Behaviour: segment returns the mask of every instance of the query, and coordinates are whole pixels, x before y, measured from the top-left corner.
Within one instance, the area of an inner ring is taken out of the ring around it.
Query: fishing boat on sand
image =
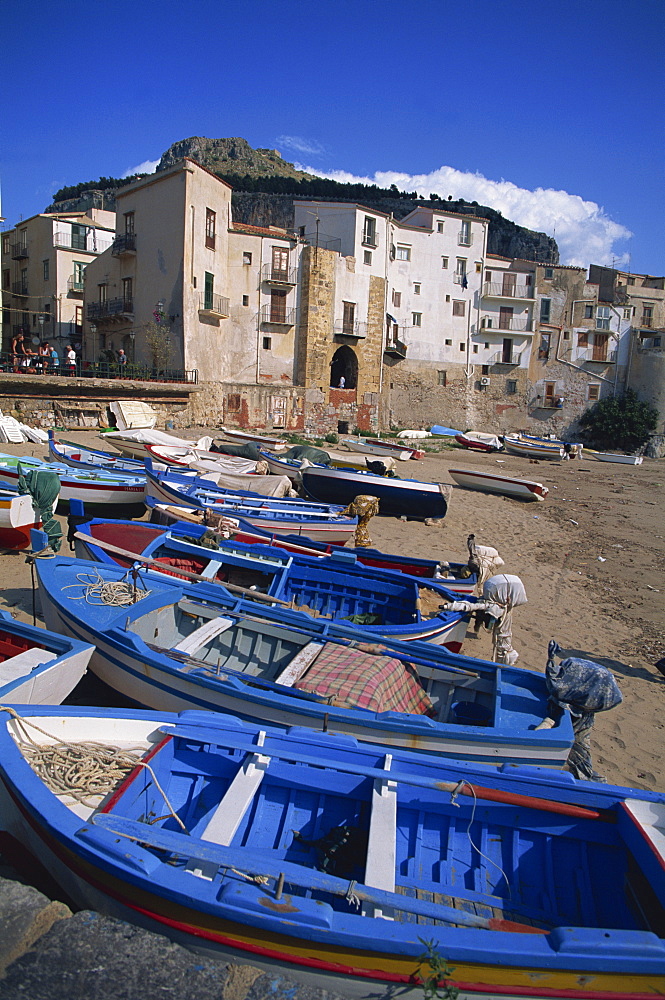
[[[449,468],[448,473],[455,483],[463,488],[498,494],[523,499],[541,501],[548,495],[549,489],[539,482],[476,470]]]
[[[18,551],[30,546],[30,533],[33,528],[40,528],[42,523],[40,510],[33,497],[29,494],[19,494],[17,490],[8,486],[0,490],[0,548]],[[53,505],[57,504],[57,497]]]
[[[0,704],[42,704],[59,705],[74,689],[85,673],[93,651],[92,645],[14,619],[8,611],[0,610]]]
[[[523,767],[508,773],[357,744],[352,738],[294,730],[284,733],[222,715],[188,711],[180,713],[72,708],[25,708],[0,722],[0,787],[2,826],[39,858],[77,905],[145,926],[197,951],[226,961],[247,961],[267,972],[285,971],[299,983],[360,1000],[392,994],[420,996],[434,969],[439,991],[473,1000],[502,997],[526,1000],[646,1000],[661,994],[665,973],[662,915],[665,902],[665,797],[661,794],[611,786]],[[56,749],[66,759],[93,759],[98,785],[76,791],[49,783],[42,765]]]
[[[260,447],[275,451],[281,451],[288,448],[288,442],[282,439],[276,438],[272,436],[245,430],[233,429],[222,426],[220,429],[222,434],[229,440],[233,442],[258,444]]]
[[[440,581],[420,581],[394,570],[382,570],[359,563],[352,551],[341,549],[326,559],[292,553],[258,544],[246,544],[235,540],[216,538],[212,533],[183,522],[168,529],[141,522],[93,519],[79,526],[75,536],[77,557],[113,565],[131,566],[136,561],[152,571],[178,575],[193,574],[249,599],[276,603],[307,614],[340,622],[358,622],[371,635],[410,641],[417,639],[444,645],[454,653],[461,650],[469,616],[447,608],[458,597]]]
[[[383,639],[380,643],[359,624],[344,623],[232,597],[212,583],[190,582],[136,568],[127,569],[57,556],[36,563],[43,612],[49,628],[96,645],[90,668],[107,685],[140,705],[167,710],[194,708],[222,711],[284,727],[299,725],[349,734],[366,741],[486,762],[516,762],[562,767],[572,744],[572,726],[566,712],[551,729],[535,729],[547,715],[548,694],[543,674],[453,654],[432,642]],[[113,595],[114,604],[104,603],[105,593]]]
[[[102,450],[92,449],[74,442],[55,439],[53,430],[49,430],[48,444],[49,454],[53,462],[81,471],[103,471],[118,472],[131,475],[144,475],[145,467],[143,460],[124,458]]]
[[[61,483],[59,498],[61,502],[77,499],[89,505],[109,506],[118,505],[137,505],[143,503],[145,497],[146,483],[145,474],[137,475],[121,472],[85,470],[80,470],[58,463],[47,463],[37,458],[0,454],[0,483],[5,483],[12,487],[17,487],[20,475],[36,469],[50,470],[56,473]]]
[[[489,453],[503,449],[503,443],[497,435],[489,434],[481,432],[468,431],[463,434],[459,434],[455,435],[455,440],[464,447],[470,450],[479,451]]]
[[[564,445],[556,441],[552,442],[543,440],[528,439],[519,434],[504,435],[504,447],[507,453],[517,456],[545,460],[560,460],[565,456]]]
[[[312,466],[302,469],[302,485],[308,495],[317,500],[333,503],[349,504],[359,495],[376,496],[379,500],[379,514],[409,517],[415,519],[439,519],[444,517],[447,510],[450,487],[443,484],[422,482],[414,479],[406,479],[347,469],[335,469]]]
[[[393,443],[369,439],[349,437],[342,437],[339,442],[351,451],[363,454],[383,457],[388,456],[400,461],[407,461],[416,457],[416,453],[414,449],[408,448],[397,442]],[[420,451],[417,456],[422,459],[424,452]]]
[[[636,466],[642,464],[643,460],[643,456],[619,454],[613,453],[594,452],[594,458],[599,461]]]

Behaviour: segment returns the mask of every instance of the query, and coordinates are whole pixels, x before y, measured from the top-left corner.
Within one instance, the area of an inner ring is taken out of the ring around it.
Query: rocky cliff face
[[[162,170],[169,168],[185,157],[193,159],[215,173],[238,184],[238,179],[248,177],[265,189],[258,191],[234,190],[232,198],[234,220],[246,224],[266,226],[272,225],[287,229],[294,228],[293,199],[299,195],[287,191],[276,193],[273,188],[285,181],[294,181],[296,189],[299,181],[312,181],[312,176],[298,170],[275,150],[253,148],[242,138],[219,138],[191,137],[175,143],[163,154],[157,169]],[[405,197],[387,198],[380,192],[373,196],[370,189],[362,195],[362,204],[371,209],[393,215],[398,220],[406,216],[418,203],[456,213],[478,216],[489,219],[488,252],[495,254],[553,264],[559,263],[558,247],[555,240],[545,234],[526,229],[505,218],[497,210],[461,200],[451,201],[416,199]],[[82,191],[78,197],[48,206],[47,212],[84,210],[95,207],[115,210],[115,189]],[[356,195],[344,194],[344,185],[339,185],[339,190],[330,195],[311,195],[318,200],[358,200]]]

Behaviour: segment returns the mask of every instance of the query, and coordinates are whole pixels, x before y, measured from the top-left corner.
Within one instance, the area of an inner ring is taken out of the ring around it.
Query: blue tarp
[[[430,429],[430,433],[434,435],[447,436],[454,436],[463,433],[459,430],[456,430],[445,426],[439,425],[433,425]]]

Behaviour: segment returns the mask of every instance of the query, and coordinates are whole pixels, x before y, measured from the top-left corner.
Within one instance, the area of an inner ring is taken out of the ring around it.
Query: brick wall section
[[[329,366],[331,357],[335,276],[335,267],[338,254],[319,248],[307,247],[302,254],[302,288],[296,364],[297,382],[305,387],[316,386],[327,388],[329,381]]]

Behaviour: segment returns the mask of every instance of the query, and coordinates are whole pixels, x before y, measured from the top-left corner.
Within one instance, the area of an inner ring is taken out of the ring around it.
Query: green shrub
[[[634,390],[628,389],[622,396],[605,398],[600,400],[582,414],[579,421],[584,441],[592,446],[600,449],[619,450],[633,452],[646,442],[651,431],[655,430],[658,420],[658,411],[649,403],[640,400]]]

